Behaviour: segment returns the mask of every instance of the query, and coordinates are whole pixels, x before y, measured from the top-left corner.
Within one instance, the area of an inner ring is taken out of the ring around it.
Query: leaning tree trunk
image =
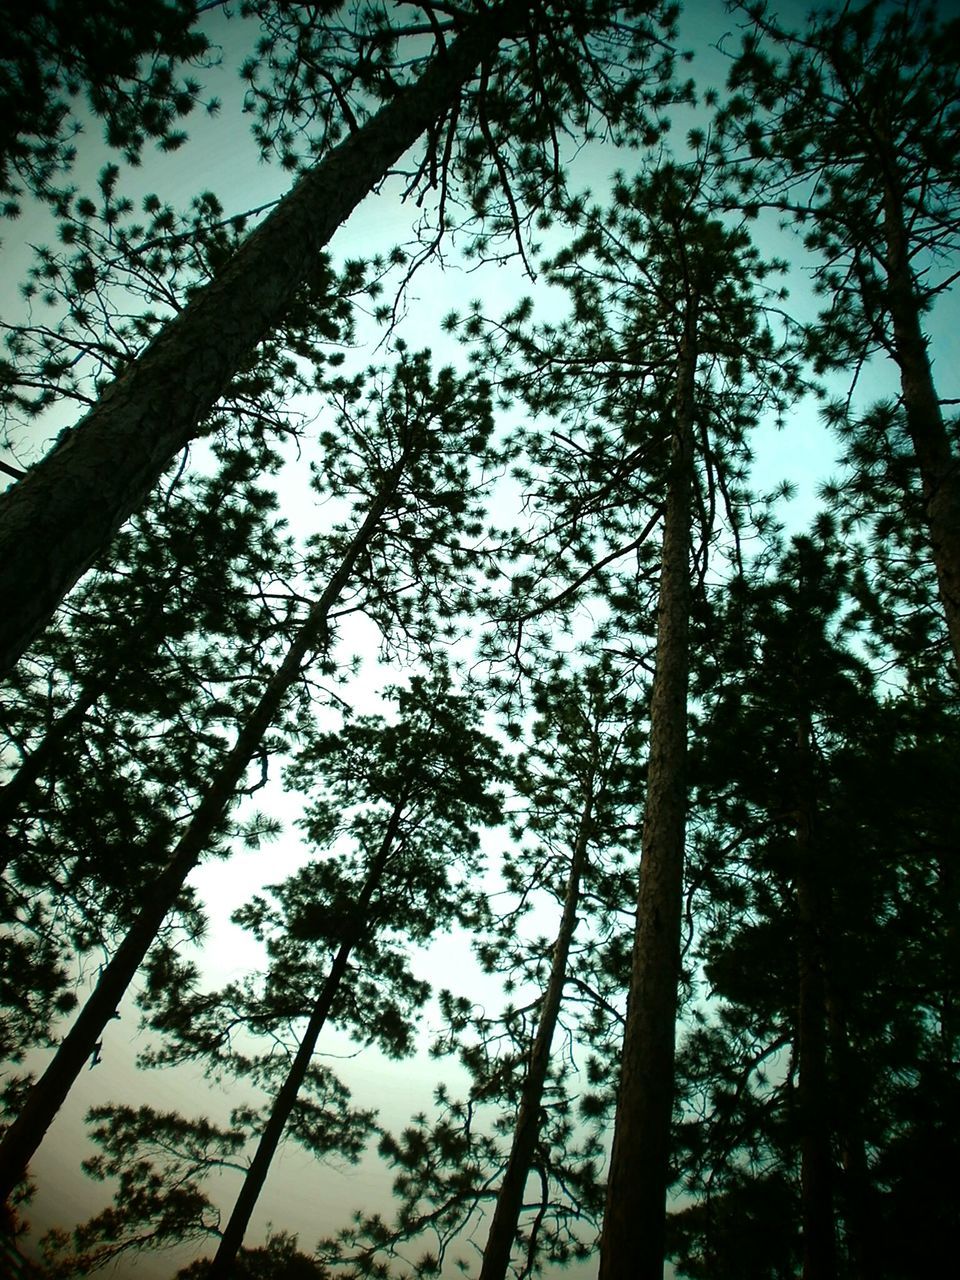
[[[266,1180],[270,1166],[306,1076],[320,1034],[325,1024],[374,893],[380,884],[385,867],[395,844],[407,799],[404,794],[394,805],[383,839],[360,894],[355,909],[357,923],[352,935],[338,950],[325,983],[315,1003],[303,1037],[286,1078],[278,1093],[232,1212],[207,1275],[207,1280],[229,1280],[252,1214]]]
[[[808,722],[798,728],[798,789],[796,812],[796,873],[794,878],[798,913],[798,989],[797,1052],[799,1068],[798,1099],[800,1122],[802,1254],[802,1280],[836,1280],[832,1132],[829,1102],[831,1094],[827,1062],[827,1015],[823,949],[824,897],[819,853],[815,832],[815,808],[812,793],[811,729]]]
[[[902,199],[891,175],[884,190],[883,216],[889,308],[893,329],[895,360],[899,367],[906,422],[921,479],[925,516],[928,525],[931,550],[955,664],[955,673],[960,679],[960,460],[953,453],[934,383],[921,320],[921,308],[910,267],[909,246]]]
[[[421,134],[448,110],[473,72],[515,25],[521,7],[502,4],[482,12],[446,50],[437,56],[415,84],[401,91],[297,183],[268,218],[249,237],[219,276],[209,283],[107,389],[98,403],[42,460],[0,498],[0,676],[6,674],[47,623],[62,598],[108,544],[115,531],[138,508],[177,453],[201,431],[201,425],[249,353],[280,323],[299,287],[316,271],[320,252],[347,217]]]
[[[28,1094],[23,1108],[0,1140],[0,1203],[6,1200],[24,1176],[30,1161],[134,977],[166,916],[172,911],[188,875],[194,869],[226,815],[248,765],[277,716],[308,655],[325,637],[328,616],[348,581],[357,560],[369,542],[389,502],[407,458],[405,453],[388,474],[388,479],[348,547],[340,565],[310,612],[209,786],[190,823],[174,849],[169,863],[155,882],[148,902],[137,916],[47,1068]]]
[[[554,1036],[566,981],[569,952],[577,923],[581,879],[586,866],[594,800],[595,752],[589,768],[567,883],[560,925],[554,947],[550,973],[536,1034],[530,1052],[510,1154],[497,1199],[494,1214],[483,1256],[480,1280],[504,1280],[508,1269],[528,1175],[532,1164],[540,1129],[540,1110]]]
[[[661,1280],[663,1271],[665,1212],[673,1095],[675,1037],[686,825],[687,692],[689,671],[690,529],[694,447],[693,424],[696,368],[697,308],[693,297],[688,302],[679,364],[676,414],[662,548],[655,673],[650,711],[650,742],[637,915],[619,1088],[600,1254],[599,1280]]]

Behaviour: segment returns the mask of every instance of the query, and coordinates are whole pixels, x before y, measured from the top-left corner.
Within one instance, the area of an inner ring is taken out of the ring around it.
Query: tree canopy
[[[937,1273],[959,1229],[960,845],[960,390],[944,339],[956,332],[960,22],[919,0],[863,0],[808,15],[769,4],[587,0],[331,3],[44,0],[29,15],[0,4],[0,208],[4,214],[0,456],[0,839],[0,1249],[7,1271],[68,1279],[115,1267],[149,1278],[528,1276],[896,1280]]]

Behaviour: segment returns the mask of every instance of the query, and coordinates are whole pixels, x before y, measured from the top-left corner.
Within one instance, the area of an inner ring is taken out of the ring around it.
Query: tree
[[[888,663],[922,703],[938,703],[943,697],[943,672],[949,668],[950,639],[939,603],[935,568],[931,561],[921,485],[901,407],[879,402],[858,418],[849,415],[840,426],[845,447],[840,459],[841,472],[823,485],[822,494],[839,523],[838,531],[852,565],[850,592],[858,599],[863,642],[875,667]]]
[[[143,1056],[150,1065],[199,1060],[213,1078],[247,1079],[269,1093],[265,1113],[248,1106],[234,1108],[231,1164],[245,1169],[239,1196],[225,1226],[216,1225],[200,1187],[180,1204],[194,1178],[219,1162],[210,1156],[192,1157],[191,1168],[169,1167],[158,1177],[140,1153],[182,1149],[185,1137],[159,1142],[151,1114],[131,1129],[128,1107],[100,1109],[98,1139],[111,1153],[111,1163],[93,1162],[92,1171],[121,1173],[117,1210],[108,1210],[74,1234],[88,1246],[99,1237],[110,1242],[98,1258],[176,1238],[177,1225],[221,1237],[209,1276],[229,1275],[276,1150],[288,1132],[320,1158],[333,1152],[355,1160],[362,1152],[374,1115],[347,1109],[348,1093],[327,1068],[313,1061],[320,1033],[328,1023],[396,1058],[410,1052],[414,1022],[429,993],[429,985],[414,978],[407,956],[411,945],[422,945],[438,930],[470,926],[485,909],[483,894],[474,887],[479,867],[478,825],[500,821],[500,797],[491,785],[500,772],[497,747],[477,726],[481,708],[474,698],[453,695],[446,677],[441,674],[392,691],[398,718],[348,717],[339,732],[313,735],[289,770],[289,779],[310,797],[301,825],[322,856],[235,913],[234,919],[266,946],[266,970],[217,992],[204,990],[196,967],[166,951],[155,954],[141,1002],[165,1043]],[[210,1147],[206,1129],[171,1118],[195,1146]],[[295,1021],[302,1026],[288,1055],[277,1056],[275,1046]],[[246,1130],[258,1139],[247,1167],[237,1165]],[[267,1036],[270,1052],[252,1056],[248,1041]],[[143,1183],[145,1193],[133,1199],[124,1182]],[[338,853],[345,837],[355,848]]]
[[[922,485],[924,516],[955,661],[960,666],[960,468],[934,380],[923,320],[956,279],[951,260],[960,243],[960,191],[956,182],[960,117],[960,21],[940,21],[936,8],[905,0],[892,6],[872,1],[814,18],[803,31],[790,31],[759,7],[729,80],[735,96],[723,111],[723,134],[739,148],[726,156],[740,201],[756,208],[765,202],[792,214],[804,231],[804,248],[820,254],[816,285],[832,302],[809,333],[809,351],[817,366],[860,369],[871,351],[888,353],[899,371],[905,425]],[[767,53],[765,38],[781,53]]]
[[[591,422],[586,448],[558,433],[539,454],[551,463],[561,447],[577,455],[574,461],[594,490],[587,502],[569,501],[569,487],[548,474],[545,490],[555,487],[569,503],[556,522],[574,559],[594,558],[582,545],[584,518],[609,520],[618,510],[640,525],[635,507],[619,507],[626,486],[638,484],[655,510],[637,537],[598,559],[545,607],[558,604],[628,552],[651,561],[649,539],[662,518],[658,596],[658,620],[637,927],[621,1072],[621,1081],[601,1257],[602,1275],[628,1270],[651,1276],[661,1271],[678,970],[685,820],[686,699],[689,621],[696,573],[692,542],[697,516],[702,525],[699,574],[703,576],[720,493],[735,532],[741,521],[732,484],[747,432],[765,405],[781,410],[797,382],[789,360],[767,326],[753,286],[769,272],[741,230],[730,231],[700,208],[703,168],[665,163],[633,182],[619,180],[610,212],[572,203],[571,214],[585,229],[547,268],[573,295],[573,319],[544,336],[521,333],[522,366],[509,384],[529,393],[537,406],[562,406],[575,395],[573,413]],[[626,586],[607,590],[616,613],[603,632],[608,639],[635,634],[644,608]],[[522,326],[527,312],[522,308],[506,321],[513,331]]]
[[[358,502],[360,520],[318,540],[319,560],[328,576],[324,590],[311,601],[280,662],[259,687],[259,697],[240,724],[232,747],[220,756],[195,811],[177,839],[154,883],[152,897],[139,911],[45,1073],[29,1093],[20,1112],[0,1141],[3,1195],[9,1195],[117,1007],[189,875],[209,846],[220,842],[228,827],[228,817],[250,764],[290,700],[308,660],[329,647],[332,611],[349,585],[364,587],[378,538],[403,537],[408,554],[400,564],[401,573],[423,553],[428,566],[434,564],[430,549],[470,522],[471,506],[460,498],[453,506],[435,484],[456,475],[459,495],[474,487],[469,476],[469,460],[481,453],[491,425],[485,388],[459,382],[448,369],[433,384],[426,352],[415,357],[401,356],[391,385],[372,389],[368,405],[359,404],[361,382],[346,383],[339,421],[343,442],[332,463],[333,485],[341,486],[356,477],[350,462],[356,450],[367,461]],[[373,575],[373,601],[392,596],[382,573]]]
[[[567,804],[581,805],[573,824],[567,815],[561,825],[569,829],[569,868],[562,886],[562,913],[551,950],[550,967],[524,1069],[514,1130],[483,1254],[480,1280],[505,1280],[516,1239],[528,1178],[534,1166],[540,1137],[546,1081],[566,988],[570,979],[570,958],[580,914],[582,886],[591,882],[589,846],[613,844],[625,765],[617,756],[637,745],[628,729],[628,704],[611,685],[610,675],[595,667],[566,687],[559,682],[538,692],[536,699],[541,718],[534,736],[541,739],[523,762],[531,778],[521,790],[529,802],[529,829],[549,839],[555,816],[550,812],[558,789],[568,794]],[[529,1270],[536,1255],[539,1218],[529,1236],[526,1265]],[[519,860],[505,859],[505,873],[516,882],[523,876]],[[488,965],[499,946],[485,946]]]
[[[262,938],[270,926],[281,931],[272,952],[278,970],[267,975],[289,1000],[289,974],[302,981],[304,941],[330,950],[329,970],[318,991],[299,1047],[279,1092],[208,1274],[213,1280],[229,1276],[272,1159],[294,1107],[321,1032],[328,1019],[347,1023],[366,1040],[374,1036],[391,1053],[409,1051],[409,1016],[427,1000],[428,988],[411,980],[399,949],[389,951],[382,936],[389,932],[409,943],[427,941],[435,930],[472,922],[479,907],[472,881],[477,871],[477,823],[492,825],[499,820],[498,796],[488,788],[498,769],[498,751],[493,741],[477,731],[479,707],[451,694],[442,679],[428,683],[415,676],[408,690],[397,690],[398,724],[390,726],[367,717],[346,725],[340,734],[322,737],[298,761],[292,776],[312,793],[305,820],[314,840],[330,830],[335,805],[354,807],[354,818],[345,828],[363,849],[359,867],[351,874],[338,864],[311,864],[278,894],[286,919],[256,903],[243,915]],[[317,784],[326,783],[326,793],[317,797]],[[352,957],[359,973],[347,974]]]
[[[77,427],[65,433],[51,452],[0,499],[0,560],[4,593],[19,603],[3,622],[0,669],[6,672],[50,617],[62,596],[94,561],[121,523],[141,505],[161,474],[186,444],[200,433],[236,369],[281,321],[302,284],[310,279],[323,248],[336,228],[426,130],[429,145],[416,170],[411,190],[439,183],[446,192],[458,140],[462,139],[462,169],[479,216],[501,190],[519,235],[520,204],[535,206],[559,179],[559,158],[545,154],[563,120],[588,129],[596,116],[610,127],[643,131],[644,77],[631,68],[646,61],[652,44],[646,1],[615,7],[599,0],[558,3],[543,1],[523,7],[504,3],[463,14],[424,4],[437,50],[428,64],[416,53],[402,75],[394,59],[397,41],[424,35],[421,24],[384,28],[375,9],[363,10],[373,29],[362,28],[354,54],[358,73],[364,55],[383,46],[384,70],[360,82],[360,91],[385,101],[363,124],[359,122],[322,55],[328,33],[322,21],[311,32],[311,56],[297,100],[327,81],[351,132],[304,175],[217,275],[119,376]],[[480,92],[463,93],[480,68]],[[517,104],[518,81],[528,95]],[[334,66],[341,51],[334,39]],[[512,130],[519,114],[524,127]]]
[[[512,1002],[498,1016],[447,990],[440,997],[444,1026],[431,1047],[435,1057],[456,1055],[470,1079],[466,1098],[455,1100],[446,1084],[437,1087],[437,1115],[418,1114],[400,1135],[384,1135],[379,1148],[396,1171],[394,1193],[400,1207],[389,1225],[377,1214],[361,1218],[320,1247],[324,1262],[375,1275],[385,1259],[425,1276],[449,1263],[454,1246],[467,1247],[488,1202],[494,1206],[483,1250],[482,1275],[506,1276],[513,1254],[517,1272],[588,1256],[592,1244],[583,1229],[597,1226],[603,1194],[597,1175],[602,1148],[597,1130],[599,1115],[591,1111],[587,1136],[574,1131],[575,1046],[598,1041],[607,1022],[603,990],[615,1001],[618,977],[604,972],[610,933],[616,931],[636,788],[638,733],[629,696],[620,688],[609,660],[588,658],[577,673],[545,657],[543,673],[530,692],[535,716],[523,750],[510,764],[512,841],[499,870],[504,888],[495,894],[496,915],[475,932],[474,946],[485,971],[503,977]],[[547,911],[556,925],[552,936],[538,932]],[[410,1247],[426,1250],[410,1262]],[[533,915],[536,934],[523,922]]]
[[[747,431],[766,409],[780,413],[800,386],[794,362],[768,325],[760,299],[768,274],[783,265],[762,263],[742,228],[730,230],[706,211],[704,157],[687,167],[667,161],[631,182],[619,175],[609,212],[571,198],[565,211],[580,235],[544,268],[573,298],[571,319],[530,330],[531,305],[525,301],[497,325],[476,314],[466,321],[465,334],[483,339],[481,364],[505,355],[504,387],[538,410],[566,415],[565,427],[533,441],[535,495],[545,510],[549,532],[531,559],[544,577],[568,579],[561,590],[531,601],[536,575],[516,574],[505,617],[517,627],[516,652],[520,652],[524,622],[570,605],[592,587],[614,611],[602,634],[627,660],[642,663],[649,582],[657,574],[655,530],[662,526],[646,822],[634,958],[622,1066],[620,1099],[600,1266],[660,1275],[671,1098],[671,1068],[677,996],[684,841],[687,641],[695,583],[703,583],[720,510],[727,516],[737,558],[743,517],[737,484],[743,477]],[[632,579],[618,581],[610,566],[629,554],[637,560]],[[705,148],[706,135],[694,130],[691,146]],[[639,1170],[632,1164],[639,1150],[647,1153]],[[697,523],[702,533],[693,559]]]
[[[227,737],[252,707],[250,671],[284,640],[284,619],[264,595],[271,574],[283,572],[290,553],[277,526],[274,495],[249,478],[250,451],[224,450],[222,464],[209,478],[187,473],[174,478],[158,505],[131,523],[112,548],[111,560],[76,593],[61,628],[45,635],[18,669],[3,716],[3,746],[11,771],[0,790],[0,824],[4,831],[3,1047],[7,1058],[18,1060],[30,1042],[48,1042],[50,1016],[75,1004],[66,980],[94,947],[112,947],[165,862],[165,849],[198,802]],[[185,919],[197,928],[198,909],[188,894],[179,903]]]
[[[326,1280],[326,1271],[310,1257],[297,1249],[297,1237],[284,1232],[269,1235],[266,1246],[250,1249],[243,1249],[239,1252],[234,1273],[238,1280]],[[177,1274],[176,1280],[205,1280],[209,1273],[209,1262],[202,1258]]]
[[[692,856],[692,890],[700,898],[695,957],[713,998],[698,1005],[678,1063],[684,1112],[675,1138],[680,1186],[695,1201],[673,1217],[671,1254],[690,1276],[851,1274],[859,1278],[916,1273],[904,1253],[929,1247],[919,1236],[902,1253],[878,1228],[898,1194],[884,1184],[882,1171],[901,1142],[903,1107],[911,1111],[921,1076],[944,1121],[954,1107],[954,1089],[933,1062],[940,1061],[941,999],[956,960],[912,945],[914,912],[938,921],[938,937],[949,938],[957,900],[937,870],[956,818],[943,805],[943,769],[954,770],[955,712],[900,691],[882,695],[864,661],[854,653],[863,619],[850,588],[852,558],[825,517],[811,534],[772,551],[771,561],[716,602],[716,655],[698,671],[704,709],[693,772],[702,822]],[[931,1235],[946,1229],[953,1195],[943,1187],[930,1191]],[[913,1151],[937,1149],[933,1127],[914,1112]],[[758,1223],[744,1255],[743,1221]],[[777,1212],[777,1231],[764,1230],[764,1214]]]

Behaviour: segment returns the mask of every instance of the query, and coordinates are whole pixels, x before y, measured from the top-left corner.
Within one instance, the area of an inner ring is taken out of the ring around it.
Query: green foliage
[[[902,1144],[931,1154],[952,1107],[953,1087],[939,1065],[956,1050],[950,986],[957,961],[952,948],[960,902],[945,863],[958,835],[950,796],[956,783],[956,710],[905,691],[878,692],[864,662],[853,651],[857,617],[850,567],[827,522],[821,522],[821,535],[795,540],[767,575],[742,584],[715,613],[724,656],[703,690],[705,713],[693,758],[700,821],[691,860],[696,926],[692,940],[708,1001],[695,1006],[677,1066],[681,1085],[675,1152],[678,1187],[694,1200],[673,1216],[671,1253],[684,1275],[788,1274],[798,1258],[801,1182],[798,1155],[806,1121],[798,1101],[798,965],[803,936],[798,894],[803,881],[817,883],[820,902],[815,935],[826,998],[829,1094],[820,1100],[831,1132],[844,1266],[873,1250],[893,1275],[910,1275],[912,1266],[876,1228],[910,1192],[906,1169],[896,1164]],[[933,1195],[930,1235],[943,1242],[954,1228],[942,1189]],[[799,802],[813,806],[812,852],[801,853]],[[927,1097],[939,1119],[915,1110],[923,1078],[939,1080]],[[806,723],[812,744],[812,773],[804,777],[799,734]],[[944,944],[916,945],[921,917]],[[772,1203],[781,1205],[776,1233],[761,1228]],[[757,1222],[748,1255],[739,1245],[747,1222]]]
[[[251,475],[254,460],[243,451],[224,451],[223,464],[208,477],[179,469],[146,512],[117,536],[110,555],[76,592],[60,626],[36,643],[9,683],[2,721],[6,779],[0,791],[0,818],[5,829],[3,1040],[6,1056],[17,1060],[30,1043],[46,1041],[51,1019],[75,1005],[71,968],[97,947],[111,945],[137,912],[140,898],[165,862],[180,825],[195,810],[225,743],[250,712],[249,674],[283,639],[285,620],[260,593],[290,554],[274,495]],[[201,931],[203,915],[190,892],[179,903],[188,930]]]
[[[99,1180],[116,1179],[115,1204],[69,1233],[55,1229],[43,1241],[44,1256],[54,1276],[86,1275],[129,1253],[165,1247],[185,1241],[204,1239],[217,1232],[219,1215],[201,1188],[202,1179],[213,1169],[239,1168],[236,1158],[244,1143],[245,1133],[236,1127],[221,1129],[204,1119],[189,1120],[173,1112],[161,1113],[149,1107],[106,1106],[92,1109],[86,1117],[94,1139],[103,1152],[83,1163],[86,1173]]]
[[[925,312],[953,281],[951,262],[960,247],[960,190],[956,181],[960,127],[960,26],[932,5],[871,1],[842,11],[815,14],[804,30],[791,30],[763,4],[749,11],[753,21],[730,75],[731,100],[720,113],[715,158],[728,174],[736,199],[778,209],[793,223],[827,306],[807,333],[807,353],[817,369],[858,367],[868,352],[879,349],[893,353],[898,340],[891,324],[889,274],[904,255],[918,306]],[[903,235],[902,248],[892,241]]]
[[[78,152],[75,140],[83,127],[78,115],[85,108],[102,122],[105,140],[131,164],[138,164],[147,139],[155,139],[161,150],[175,150],[187,137],[177,126],[200,101],[201,85],[191,76],[180,77],[180,65],[203,64],[211,54],[209,37],[196,28],[196,6],[187,0],[145,0],[133,7],[121,0],[99,0],[81,7],[39,0],[25,9],[17,3],[4,3],[0,11],[5,43],[4,66],[0,84],[0,194],[11,197],[6,206],[7,217],[21,211],[17,198],[26,190],[31,196],[56,197],[50,182],[71,168]],[[212,99],[206,104],[208,112],[216,111],[218,104]]]

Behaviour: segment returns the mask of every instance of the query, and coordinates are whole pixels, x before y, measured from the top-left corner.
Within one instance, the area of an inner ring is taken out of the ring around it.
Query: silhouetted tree
[[[698,803],[708,814],[692,855],[693,892],[700,897],[696,953],[714,997],[698,1016],[679,1057],[684,1106],[677,1147],[681,1188],[696,1199],[673,1220],[671,1254],[689,1276],[846,1274],[862,1278],[910,1273],[912,1265],[880,1229],[899,1192],[880,1173],[901,1141],[901,1107],[912,1108],[921,1076],[945,1120],[955,1098],[940,1067],[942,1004],[956,961],[937,945],[923,955],[913,944],[915,912],[936,921],[948,950],[957,898],[940,877],[941,850],[950,845],[955,818],[943,805],[944,770],[955,771],[955,712],[897,691],[881,699],[867,666],[850,649],[863,617],[851,589],[850,559],[826,518],[812,537],[795,540],[766,573],[739,585],[717,611],[718,650],[703,672],[706,707],[694,768]],[[931,1235],[947,1229],[953,1195],[943,1187],[931,1194]],[[938,1142],[926,1119],[910,1134],[916,1150]],[[745,1257],[741,1233],[746,1220],[757,1224]],[[763,1228],[768,1213],[779,1214],[777,1232]]]
[[[0,83],[0,192],[7,199],[1,211],[8,217],[21,213],[20,195],[54,199],[58,193],[50,182],[71,170],[77,151],[75,139],[83,128],[74,113],[76,97],[103,122],[105,140],[131,164],[138,163],[147,138],[155,139],[162,150],[171,152],[183,143],[187,135],[177,126],[198,104],[201,87],[191,75],[178,79],[180,65],[202,63],[210,51],[210,39],[196,27],[197,5],[191,0],[148,0],[133,7],[124,0],[98,0],[80,9],[43,0],[26,10],[9,1],[0,6],[0,17],[5,35],[4,71]],[[206,109],[213,113],[219,104],[210,100]]]
[[[441,185],[440,231],[444,220],[445,194],[459,172],[476,217],[497,216],[502,201],[509,229],[516,232],[561,180],[557,130],[608,128],[656,137],[644,117],[648,90],[663,97],[669,58],[652,40],[649,0],[614,6],[603,0],[541,0],[530,4],[499,3],[465,11],[424,3],[434,50],[423,54],[423,21],[384,23],[381,9],[361,9],[356,25],[342,26],[326,9],[305,26],[292,11],[299,72],[284,95],[293,115],[310,115],[319,96],[321,118],[329,121],[331,109],[348,127],[348,136],[331,148],[328,136],[321,156],[222,268],[114,381],[76,427],[64,433],[53,450],[0,498],[0,561],[4,594],[18,604],[3,617],[0,671],[7,671],[50,617],[62,597],[103,551],[117,528],[135,511],[182,448],[200,433],[238,368],[283,320],[299,289],[311,278],[331,235],[406,151],[428,135],[407,193]],[[397,56],[407,39],[416,43],[410,57]],[[657,62],[649,77],[636,68]],[[380,109],[367,115],[371,97]]]
[[[723,109],[724,152],[743,203],[769,203],[792,214],[803,231],[805,249],[818,255],[817,286],[832,302],[809,334],[809,352],[818,366],[860,369],[871,352],[887,352],[899,371],[905,428],[922,485],[923,511],[955,662],[960,663],[960,467],[933,378],[923,320],[955,280],[951,260],[960,245],[960,190],[957,181],[960,117],[960,21],[942,20],[937,8],[903,0],[893,5],[873,1],[812,17],[806,27],[793,31],[760,5],[750,10],[754,23],[729,78],[734,97]]]
[[[366,404],[360,403],[360,381],[346,384],[338,421],[343,442],[331,464],[331,484],[336,492],[350,484],[357,452],[366,460],[357,507],[360,519],[317,541],[315,581],[321,572],[328,574],[325,588],[308,605],[281,660],[265,680],[260,676],[255,687],[260,695],[239,726],[234,742],[213,767],[198,805],[155,878],[150,899],[141,907],[44,1075],[29,1092],[18,1115],[0,1141],[1,1189],[6,1197],[20,1177],[61,1104],[182,891],[185,880],[209,847],[222,840],[249,766],[261,750],[265,737],[285,711],[310,659],[330,646],[331,613],[347,587],[369,584],[374,605],[391,598],[387,564],[372,577],[368,572],[378,539],[403,539],[408,553],[398,564],[402,589],[420,553],[431,572],[437,565],[431,549],[469,523],[471,506],[458,495],[470,491],[469,462],[480,451],[491,425],[485,389],[458,381],[448,369],[433,382],[426,353],[412,358],[402,354],[390,385],[373,389]],[[454,474],[459,480],[457,503],[451,504],[435,487]]]
[[[320,1247],[325,1262],[375,1275],[386,1257],[401,1266],[413,1247],[425,1250],[412,1265],[413,1275],[428,1275],[465,1244],[490,1202],[494,1206],[481,1264],[485,1273],[505,1276],[516,1251],[516,1271],[587,1257],[592,1246],[583,1229],[597,1226],[603,1194],[596,1175],[602,1150],[593,1115],[589,1132],[577,1134],[573,1123],[574,1045],[599,1036],[597,1010],[604,1005],[602,959],[627,893],[617,893],[632,827],[627,819],[636,802],[637,736],[630,700],[619,688],[610,664],[597,660],[575,675],[552,661],[531,695],[537,716],[509,775],[514,793],[511,847],[504,853],[495,919],[476,936],[475,947],[485,971],[501,976],[516,1000],[497,1016],[446,990],[440,994],[445,1028],[432,1044],[434,1057],[456,1055],[471,1078],[468,1096],[458,1101],[444,1084],[436,1089],[437,1115],[419,1114],[399,1136],[385,1135],[379,1149],[397,1172],[393,1191],[400,1204],[394,1221],[387,1225],[378,1214],[363,1218]],[[539,934],[546,911],[558,920],[552,937]],[[523,925],[535,912],[537,935]]]

